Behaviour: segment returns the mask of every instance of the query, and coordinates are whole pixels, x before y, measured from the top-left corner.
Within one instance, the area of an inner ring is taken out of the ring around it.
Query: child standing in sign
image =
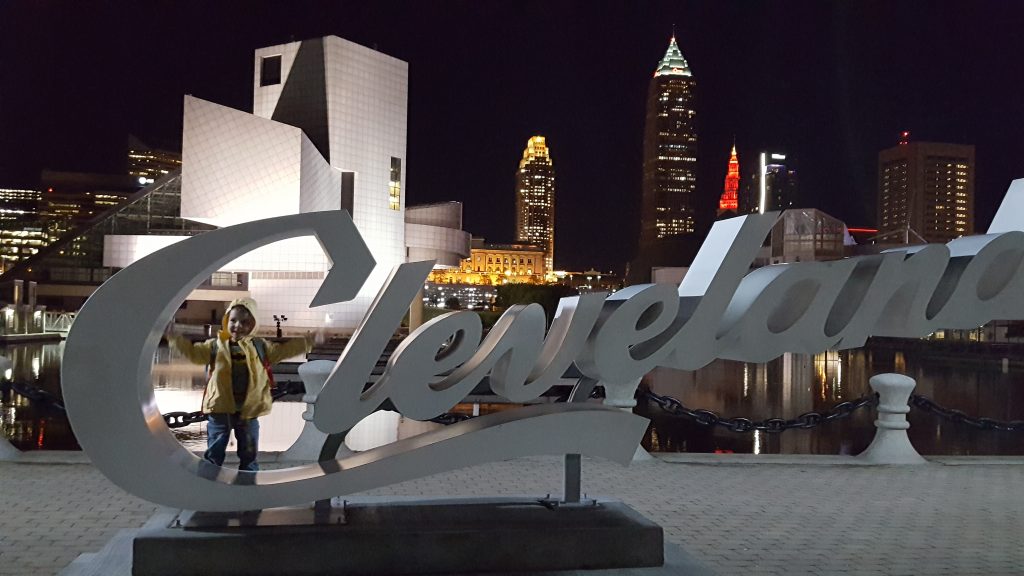
[[[310,351],[315,339],[310,335],[280,343],[274,343],[252,335],[256,328],[257,309],[255,301],[249,298],[241,298],[230,303],[222,321],[222,328],[216,337],[200,343],[194,343],[180,335],[168,333],[168,344],[194,364],[210,364],[209,379],[204,395],[202,410],[208,417],[208,446],[203,459],[219,466],[223,465],[230,434],[234,430],[240,470],[257,471],[259,424],[257,418],[270,413],[272,407],[271,384],[271,366],[282,360]],[[317,333],[316,341],[322,340],[322,333]]]

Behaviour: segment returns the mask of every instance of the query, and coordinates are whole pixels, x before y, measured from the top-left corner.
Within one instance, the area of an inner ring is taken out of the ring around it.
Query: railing
[[[68,332],[72,325],[76,316],[76,312],[53,312],[47,311],[43,313],[43,330],[46,332]]]

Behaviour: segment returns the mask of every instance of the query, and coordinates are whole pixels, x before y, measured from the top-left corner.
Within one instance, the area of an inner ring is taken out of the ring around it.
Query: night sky
[[[709,210],[721,194],[730,146],[735,136],[744,180],[756,169],[756,152],[766,148],[787,153],[800,175],[803,204],[825,210],[855,226],[874,225],[878,150],[894,145],[900,130],[911,130],[912,138],[977,145],[976,222],[984,231],[1011,179],[1024,177],[1024,5],[1015,1],[911,2],[782,2],[753,0],[686,2],[276,2],[64,2],[4,1],[0,9],[0,187],[35,186],[41,169],[123,172],[128,133],[156,146],[179,149],[184,93],[251,112],[254,48],[327,35],[339,35],[410,63],[407,204],[457,200],[464,203],[464,229],[495,242],[513,241],[515,172],[527,139],[536,132],[547,137],[557,174],[556,267],[579,270],[591,267],[621,271],[634,250],[638,234],[644,104],[649,81],[675,27],[677,39],[698,83],[700,194]]]

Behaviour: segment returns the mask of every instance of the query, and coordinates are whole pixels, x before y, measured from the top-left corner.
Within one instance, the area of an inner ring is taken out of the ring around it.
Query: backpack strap
[[[253,338],[252,342],[257,353],[258,357],[266,372],[270,388],[272,392],[276,389],[276,383],[273,374],[272,367],[267,357],[266,342],[263,338]]]
[[[267,358],[266,341],[261,338],[253,338],[252,342],[262,365],[267,363]]]

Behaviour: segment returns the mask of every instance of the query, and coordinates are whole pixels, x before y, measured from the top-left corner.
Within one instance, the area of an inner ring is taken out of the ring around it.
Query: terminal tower
[[[739,211],[738,193],[740,176],[738,159],[735,144],[733,144],[724,185],[724,190],[719,202],[717,213],[718,219],[730,218],[736,216]]]

